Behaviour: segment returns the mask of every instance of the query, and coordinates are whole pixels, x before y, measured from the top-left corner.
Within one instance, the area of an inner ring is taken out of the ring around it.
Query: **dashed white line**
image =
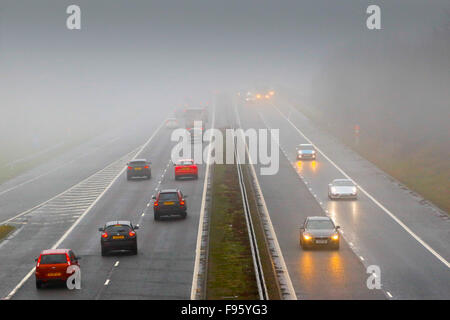
[[[110,280],[111,279],[107,279],[104,284],[106,286],[109,284]]]
[[[113,266],[116,267],[119,265],[120,261],[116,261],[115,265]]]

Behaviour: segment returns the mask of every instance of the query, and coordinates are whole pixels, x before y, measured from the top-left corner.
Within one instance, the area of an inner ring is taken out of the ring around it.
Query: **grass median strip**
[[[229,299],[236,300],[240,299],[255,300],[259,298],[249,240],[236,169],[235,165],[214,165],[213,176],[212,205],[209,235],[208,267],[206,289],[206,299],[213,299],[218,300]]]
[[[0,241],[1,241],[9,235],[9,234],[16,228],[10,225],[0,225]]]

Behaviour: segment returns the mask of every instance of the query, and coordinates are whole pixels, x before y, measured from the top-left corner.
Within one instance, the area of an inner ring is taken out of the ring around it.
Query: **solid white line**
[[[84,217],[84,216],[88,214],[95,205],[102,197],[111,187],[115,182],[123,173],[126,169],[125,165],[121,170],[105,189],[97,198],[86,210],[51,248],[52,249],[56,249],[68,236],[73,230],[81,221]],[[30,277],[33,273],[35,269],[34,266],[30,271],[19,283],[4,299],[9,300],[21,287]],[[161,124],[147,141],[134,156],[133,159],[136,159],[139,155],[150,142],[159,131],[163,125],[164,121]]]
[[[206,196],[208,179],[210,170],[209,170],[211,165],[209,164],[211,155],[211,142],[208,146],[208,155],[206,164],[206,168],[204,180],[202,198],[198,228],[197,239],[195,257],[194,268],[190,299],[195,301],[198,281],[198,276],[200,263],[201,245],[203,233],[203,227],[205,210],[206,202]],[[216,105],[214,102],[214,111],[212,117],[211,125],[211,129],[214,129],[215,121]]]
[[[359,189],[380,208],[387,214],[396,222],[417,241],[426,249],[431,253],[446,266],[450,269],[450,263],[417,235],[399,219],[390,211],[371,195],[362,187],[347,174],[333,161],[323,152],[296,126],[278,109],[278,107],[274,106],[277,111],[294,127],[301,136],[311,144],[313,144],[318,152],[327,160],[343,175],[357,185],[358,189]]]

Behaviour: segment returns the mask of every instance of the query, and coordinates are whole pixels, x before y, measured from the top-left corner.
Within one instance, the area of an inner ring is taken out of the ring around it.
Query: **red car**
[[[72,250],[68,249],[55,249],[51,250],[45,250],[41,252],[39,256],[35,261],[37,262],[35,272],[36,284],[36,288],[40,289],[44,283],[54,282],[59,281],[66,281],[74,273],[67,273],[67,268],[71,265],[77,265],[79,268],[79,263],[78,261],[80,258],[76,256]]]
[[[198,179],[198,168],[197,166],[192,159],[180,159],[175,165],[174,163],[175,180],[176,180],[180,179],[178,178],[191,177],[195,179]]]

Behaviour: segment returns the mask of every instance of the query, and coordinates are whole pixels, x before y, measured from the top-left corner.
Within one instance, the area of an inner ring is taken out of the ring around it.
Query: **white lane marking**
[[[117,267],[119,265],[120,261],[117,261],[114,266],[115,267]]]
[[[387,214],[396,222],[408,233],[426,249],[431,253],[446,266],[450,269],[450,263],[423,240],[417,235],[399,219],[370,194],[360,185],[354,180],[346,173],[333,161],[322,151],[296,126],[278,109],[278,107],[274,106],[277,111],[292,125],[301,136],[311,144],[313,144],[318,152],[327,160],[343,175],[357,185],[358,189],[359,189],[380,208]]]
[[[388,291],[386,291],[387,295],[391,298],[393,297],[391,293]]]
[[[197,291],[198,279],[200,263],[201,246],[203,233],[203,228],[205,211],[207,186],[210,170],[211,143],[208,146],[208,153],[203,187],[202,198],[200,213],[198,229],[196,248],[195,255],[194,269],[192,282],[190,299],[195,301]],[[215,123],[216,106],[214,103],[214,110],[211,123],[211,128],[214,129]]]
[[[111,279],[107,279],[104,284],[106,286],[109,284],[110,280]]]
[[[360,258],[363,262],[364,260],[364,259],[361,255]]]
[[[56,249],[68,236],[78,224],[79,224],[86,214],[88,214],[95,205],[102,197],[112,186],[115,182],[123,173],[126,169],[125,165],[121,170],[116,176],[109,184],[106,188],[97,198],[86,210],[51,248],[52,249]],[[19,283],[4,299],[9,300],[22,286],[30,277],[33,273],[35,269],[34,266],[30,271]],[[144,149],[153,139],[159,131],[163,125],[164,121],[155,131],[152,135],[147,141],[139,150],[132,159],[136,159],[139,155]]]

